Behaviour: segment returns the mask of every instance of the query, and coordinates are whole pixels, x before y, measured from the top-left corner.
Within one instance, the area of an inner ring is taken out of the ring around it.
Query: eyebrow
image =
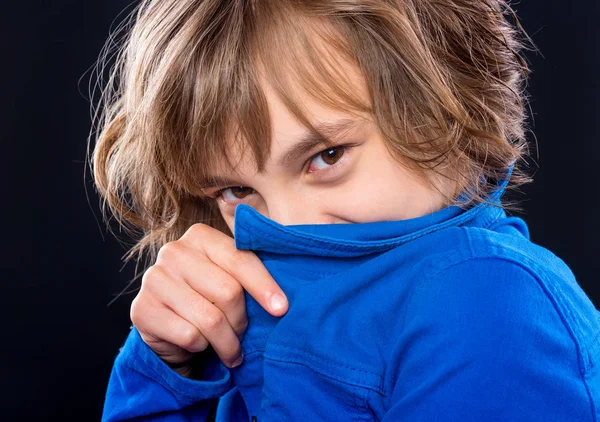
[[[284,154],[279,161],[279,165],[283,167],[288,166],[293,162],[307,154],[318,146],[322,146],[326,147],[334,145],[334,140],[355,131],[360,127],[364,126],[366,120],[362,119],[352,119],[346,118],[331,122],[320,122],[314,125],[318,133],[307,132],[300,137],[299,141]]]
[[[204,180],[200,184],[200,190],[210,189],[223,186],[241,186],[240,183],[225,177],[217,176],[212,176]]]
[[[306,131],[292,147],[282,155],[279,161],[279,166],[286,167],[295,161],[304,156],[318,147],[330,147],[335,145],[334,141],[351,133],[355,133],[358,129],[364,127],[367,122],[365,118],[358,118],[352,119],[348,118],[345,118],[334,121],[328,122],[319,122],[313,125],[317,132]],[[223,186],[231,186],[239,185],[239,182],[220,176],[211,176],[201,183],[201,189],[208,189]]]

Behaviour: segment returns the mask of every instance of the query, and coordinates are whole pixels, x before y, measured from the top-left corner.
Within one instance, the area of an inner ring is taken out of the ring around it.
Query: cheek
[[[388,180],[382,183],[376,182],[369,178],[365,178],[360,181],[348,185],[341,189],[330,192],[323,204],[323,208],[327,210],[327,214],[335,218],[350,222],[357,223],[397,220],[406,218],[405,213],[405,205],[407,201],[406,193],[398,183],[392,183]]]
[[[431,197],[430,193],[404,169],[389,160],[379,157],[377,166],[360,166],[357,171],[347,183],[330,192],[327,201],[330,215],[355,223],[400,220],[412,218],[427,214],[430,207]]]
[[[224,220],[230,231],[230,232],[234,234],[234,220],[233,216],[228,215],[224,215],[222,212],[223,221]]]

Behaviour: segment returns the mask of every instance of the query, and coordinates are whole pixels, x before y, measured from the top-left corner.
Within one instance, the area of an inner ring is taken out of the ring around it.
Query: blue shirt
[[[272,317],[246,293],[249,326],[243,338],[244,363],[233,370],[224,366],[210,347],[202,355],[204,362],[196,380],[183,378],[164,364],[142,340],[134,327],[115,361],[106,395],[103,420],[204,421],[216,417],[216,421],[336,421],[365,420],[421,422],[426,421],[597,421],[600,411],[600,315],[580,287],[568,266],[551,252],[531,242],[525,222],[490,204],[481,204],[466,210],[452,206],[422,217],[407,220],[369,223],[282,226],[243,204],[235,208],[235,247],[255,251],[289,299],[289,311],[282,317]],[[491,199],[498,204],[503,184]]]

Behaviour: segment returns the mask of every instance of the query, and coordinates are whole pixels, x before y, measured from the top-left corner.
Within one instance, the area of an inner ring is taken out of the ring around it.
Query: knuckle
[[[130,318],[133,324],[134,325],[139,328],[142,328],[147,325],[148,315],[150,315],[152,311],[149,308],[151,307],[149,303],[144,296],[141,291],[133,300],[130,307]]]
[[[243,289],[241,285],[237,283],[235,283],[222,291],[221,296],[221,300],[223,304],[228,305],[233,305],[239,302],[240,299],[243,294]]]
[[[206,316],[203,321],[203,325],[206,329],[210,331],[214,331],[218,329],[222,326],[225,321],[225,315],[220,312],[215,312]]]
[[[182,253],[183,246],[180,241],[171,241],[162,246],[159,251],[157,255],[157,262],[171,262]]]
[[[147,269],[144,274],[142,278],[142,290],[144,286],[153,285],[165,276],[165,272],[159,265],[155,264]]]
[[[231,253],[227,253],[225,259],[228,271],[234,274],[241,268],[246,268],[253,263],[251,254],[253,252],[239,250],[235,250]]]
[[[198,342],[200,336],[199,332],[195,329],[191,327],[185,327],[181,332],[179,338],[179,346],[189,351],[191,351]]]
[[[194,237],[201,237],[199,238],[206,236],[210,233],[210,226],[207,225],[203,223],[195,223],[191,226],[190,226],[186,232],[186,236],[187,235]]]
[[[190,350],[191,352],[196,353],[203,351],[207,348],[209,344],[208,342],[203,336],[199,336],[192,350]]]
[[[141,305],[140,300],[138,295],[133,300],[131,304],[130,311],[130,318],[133,324],[137,326],[140,321],[140,317],[144,314],[139,309]]]
[[[246,265],[250,265],[254,263],[254,260],[255,256],[253,252],[245,250],[236,250],[236,252],[233,256],[237,264]]]

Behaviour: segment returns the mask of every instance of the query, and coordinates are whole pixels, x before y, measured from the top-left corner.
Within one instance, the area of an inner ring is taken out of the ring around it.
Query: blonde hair
[[[210,173],[212,163],[225,159],[231,164],[228,153],[233,141],[250,149],[260,172],[263,168],[271,142],[271,125],[265,97],[258,80],[265,77],[290,110],[309,129],[316,132],[293,93],[299,87],[330,108],[370,113],[381,131],[391,153],[415,169],[433,171],[448,177],[448,172],[468,182],[472,193],[470,205],[484,201],[515,162],[508,187],[513,189],[531,180],[520,167],[526,156],[524,90],[528,67],[521,54],[526,39],[510,7],[502,0],[143,0],[119,30],[123,41],[113,45],[116,36],[110,37],[99,62],[102,68],[114,52],[116,58],[95,113],[96,143],[90,162],[104,212],[108,209],[130,236],[139,236],[125,259],[146,254],[153,262],[161,246],[182,236],[192,224],[202,222],[230,234],[214,202],[199,194],[199,189]],[[339,71],[341,60],[351,63],[362,73],[369,95],[368,102],[357,96],[346,75]]]

